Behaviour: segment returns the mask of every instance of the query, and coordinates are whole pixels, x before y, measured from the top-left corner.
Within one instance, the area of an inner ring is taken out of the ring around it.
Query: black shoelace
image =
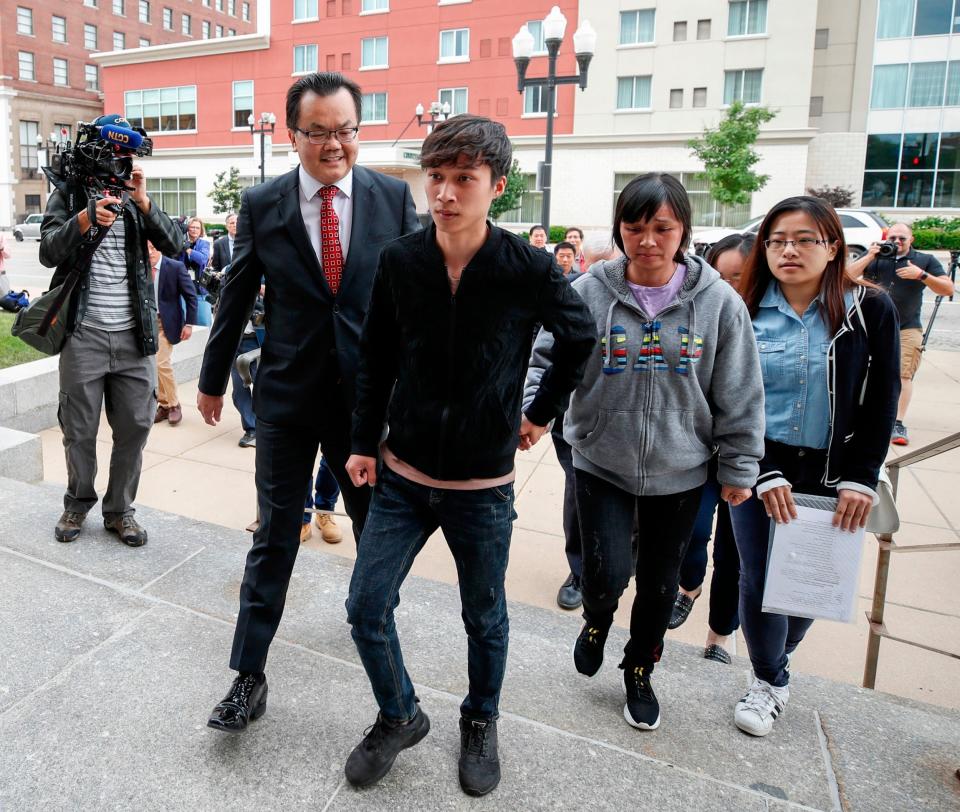
[[[374,724],[367,728],[364,732],[363,746],[368,750],[375,752],[379,752],[385,738],[387,724],[379,713]]]
[[[257,679],[255,674],[249,674],[245,676],[238,676],[235,681],[230,696],[230,701],[242,706],[246,705],[253,690],[256,685]]]
[[[477,756],[481,758],[486,757],[487,735],[487,723],[476,721],[471,721],[468,723],[467,736],[467,741],[465,747],[467,754]]]

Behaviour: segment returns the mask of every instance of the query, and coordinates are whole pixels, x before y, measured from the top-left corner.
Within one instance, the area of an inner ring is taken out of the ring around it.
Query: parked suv
[[[849,259],[857,259],[865,253],[871,243],[883,241],[887,225],[876,213],[867,209],[836,209],[843,228]],[[715,243],[726,236],[737,233],[757,233],[763,218],[762,216],[753,219],[738,228],[724,228],[704,230],[694,234],[692,242],[697,254],[702,255]]]
[[[43,218],[43,214],[32,214],[27,216],[24,222],[14,227],[13,232],[15,238],[19,243],[27,239],[36,239],[38,242],[41,238],[40,228]]]

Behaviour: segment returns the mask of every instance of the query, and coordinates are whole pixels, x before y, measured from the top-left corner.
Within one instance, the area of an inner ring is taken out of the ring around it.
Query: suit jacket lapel
[[[319,279],[325,292],[329,295],[329,291],[320,264],[314,251],[304,224],[300,208],[300,201],[298,179],[299,169],[293,169],[287,176],[288,182],[282,186],[278,200],[278,210],[280,218],[290,235],[290,241],[299,254],[304,266]]]
[[[368,241],[370,226],[369,216],[375,210],[375,203],[373,185],[369,177],[369,170],[354,165],[353,188],[350,203],[352,207],[352,218],[351,233],[340,291],[341,295],[361,273],[357,265],[367,253],[364,248]]]

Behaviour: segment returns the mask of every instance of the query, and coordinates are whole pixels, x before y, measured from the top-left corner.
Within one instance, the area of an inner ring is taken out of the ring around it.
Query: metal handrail
[[[924,643],[903,638],[889,632],[884,622],[884,614],[891,557],[891,553],[960,550],[960,542],[937,544],[914,545],[902,547],[896,545],[893,533],[876,534],[879,546],[872,607],[866,615],[869,625],[869,633],[862,687],[873,689],[875,685],[881,638],[885,638],[960,660],[960,653],[937,648]],[[885,465],[891,482],[894,500],[897,495],[900,471],[908,466],[934,457],[960,447],[960,431],[933,443],[892,460]]]

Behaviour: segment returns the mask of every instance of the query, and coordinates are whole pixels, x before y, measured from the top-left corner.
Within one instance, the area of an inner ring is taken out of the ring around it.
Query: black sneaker
[[[562,608],[566,610],[573,610],[579,608],[582,604],[582,593],[579,579],[571,572],[560,588],[557,595],[557,604]]]
[[[601,629],[592,625],[588,622],[583,627],[576,641],[574,648],[574,661],[577,672],[590,677],[594,676],[599,670],[603,661],[603,651],[609,629]]]
[[[352,751],[346,762],[344,770],[347,779],[354,787],[365,787],[374,784],[389,772],[400,752],[417,744],[426,736],[430,728],[430,722],[425,713],[418,708],[415,717],[406,723],[393,723],[385,719],[379,713],[375,723],[365,731],[363,740]]]
[[[473,720],[461,717],[460,721],[461,749],[459,761],[459,779],[461,787],[466,794],[477,797],[485,795],[494,789],[499,783],[501,775],[498,754],[497,724],[495,720]]]
[[[674,604],[671,616],[668,622],[668,629],[675,629],[680,627],[687,619],[694,605],[696,598],[691,598],[682,592],[678,591]]]
[[[626,666],[624,673],[624,682],[626,694],[626,702],[623,713],[625,719],[632,727],[645,730],[654,730],[660,725],[660,713],[659,704],[651,685],[649,669],[641,666]]]

